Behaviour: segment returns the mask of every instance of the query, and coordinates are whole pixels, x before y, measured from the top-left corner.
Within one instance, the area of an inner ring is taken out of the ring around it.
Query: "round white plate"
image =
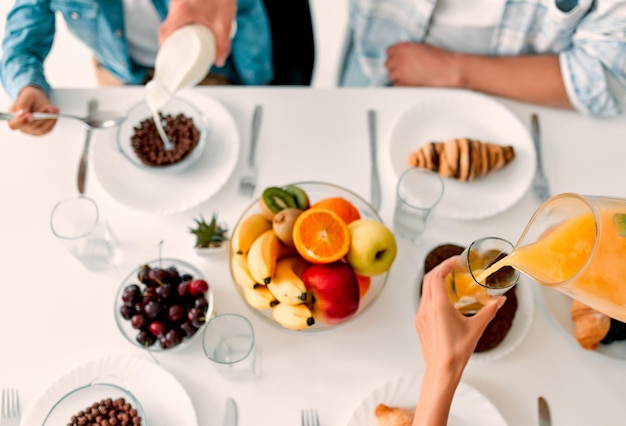
[[[147,423],[151,426],[198,426],[197,418],[191,400],[182,385],[167,371],[153,362],[134,356],[120,356],[104,358],[89,362],[79,366],[63,375],[40,396],[23,418],[21,426],[40,426],[43,422],[51,407],[62,397],[70,391],[80,386],[86,385],[96,379],[102,379],[107,377],[114,377],[122,380],[126,386],[135,396],[143,407],[147,417]]]
[[[619,359],[626,359],[626,341],[615,341],[608,345],[600,344],[596,350],[586,350],[580,346],[575,337],[574,324],[571,318],[570,310],[572,298],[556,290],[545,287],[540,288],[543,301],[550,315],[560,329],[564,331],[574,345],[583,351]]]
[[[454,138],[467,137],[514,147],[516,158],[503,168],[471,182],[461,182],[452,178],[446,178],[444,194],[436,210],[436,214],[453,219],[478,219],[488,217],[506,210],[519,200],[527,190],[535,173],[536,161],[534,145],[527,129],[513,113],[497,101],[484,95],[468,91],[437,90],[425,93],[420,100],[401,115],[393,129],[387,150],[393,171],[397,179],[409,166],[409,155],[423,145],[433,141],[447,141]]]
[[[240,137],[233,117],[220,102],[210,97],[193,92],[187,91],[176,95],[194,103],[209,119],[211,123],[206,148],[201,157],[189,168],[176,173],[160,173],[141,169],[133,165],[118,151],[115,139],[117,132],[109,132],[91,145],[91,157],[94,173],[104,190],[117,201],[133,209],[145,212],[160,214],[173,214],[187,210],[207,200],[224,186],[232,174],[237,164],[240,147]]]
[[[533,290],[534,282],[521,274],[520,281],[516,287],[516,291],[518,306],[512,325],[504,339],[497,346],[490,350],[472,354],[470,359],[470,363],[477,363],[499,359],[509,354],[519,347],[529,332],[534,316],[535,307]],[[417,305],[415,309],[417,310],[419,306],[419,291],[420,285],[418,281],[416,292]]]
[[[379,426],[375,416],[376,406],[381,403],[391,406],[413,409],[417,403],[422,379],[422,373],[410,373],[399,377],[384,384],[367,396],[355,410],[347,426]],[[496,407],[483,395],[472,387],[460,381],[452,402],[447,426],[473,426],[477,425],[506,426],[506,422]]]

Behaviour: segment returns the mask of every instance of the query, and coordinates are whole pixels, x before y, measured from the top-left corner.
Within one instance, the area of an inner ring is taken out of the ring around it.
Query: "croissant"
[[[413,167],[425,168],[437,172],[442,176],[455,178],[461,181],[470,181],[483,176],[489,172],[500,169],[512,161],[516,155],[513,146],[504,146],[493,143],[467,138],[458,138],[443,142],[431,142],[421,147],[410,155],[409,162]]]
[[[411,426],[414,415],[413,411],[403,408],[395,407],[391,407],[381,403],[376,406],[375,413],[376,417],[380,426]]]
[[[609,317],[574,299],[571,305],[571,317],[574,322],[575,336],[580,345],[585,349],[589,350],[593,350],[597,348],[600,342],[609,332],[611,321]]]

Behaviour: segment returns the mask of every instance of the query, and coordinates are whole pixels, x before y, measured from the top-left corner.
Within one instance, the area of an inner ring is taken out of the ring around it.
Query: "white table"
[[[221,425],[225,397],[232,396],[238,401],[241,425],[297,425],[301,407],[318,407],[323,426],[345,425],[359,402],[383,382],[423,367],[413,323],[415,279],[426,251],[436,244],[453,240],[466,244],[480,236],[497,235],[515,241],[538,204],[529,192],[510,210],[488,219],[466,222],[435,218],[420,247],[414,248],[399,239],[400,250],[386,286],[378,301],[356,321],[334,331],[318,334],[292,334],[273,327],[254,317],[234,290],[225,258],[198,257],[192,249],[193,236],[186,231],[200,212],[208,218],[214,210],[232,227],[249,200],[236,195],[238,169],[220,193],[194,209],[171,216],[153,216],[134,212],[112,200],[90,173],[86,192],[97,200],[121,242],[124,258],[117,271],[90,273],[68,254],[49,230],[49,214],[56,201],[75,193],[77,165],[85,133],[78,123],[61,120],[53,132],[44,138],[27,137],[0,126],[0,287],[0,322],[3,326],[0,356],[0,386],[19,386],[23,412],[29,409],[41,393],[63,373],[80,364],[106,355],[125,354],[145,355],[125,341],[118,331],[112,315],[113,295],[130,267],[157,256],[156,244],[164,239],[164,255],[190,261],[205,273],[214,291],[217,311],[242,313],[252,319],[257,333],[262,375],[254,382],[229,382],[222,378],[204,357],[200,341],[181,353],[157,356],[161,365],[176,376],[192,398],[200,425]],[[247,147],[252,109],[257,102],[266,106],[258,158],[261,165],[257,194],[265,186],[303,180],[323,180],[341,184],[367,197],[369,192],[366,110],[373,107],[379,111],[379,141],[383,151],[396,119],[424,91],[412,89],[336,89],[320,90],[285,88],[216,88],[201,90],[220,100],[234,116],[241,134],[243,147]],[[548,397],[555,425],[624,425],[624,396],[626,373],[623,362],[583,351],[551,320],[535,286],[535,317],[525,341],[515,352],[490,363],[470,363],[462,380],[478,389],[496,405],[510,425],[529,426],[537,423],[537,395]],[[596,120],[569,112],[504,101],[527,124],[531,111],[540,113],[548,178],[555,193],[568,191],[626,197],[626,120]],[[88,97],[97,96],[103,109],[114,109],[138,99],[142,92],[135,88],[105,90],[57,90],[53,101],[66,112],[84,113]],[[394,198],[395,180],[384,154],[380,160],[383,194],[382,218],[390,225]]]

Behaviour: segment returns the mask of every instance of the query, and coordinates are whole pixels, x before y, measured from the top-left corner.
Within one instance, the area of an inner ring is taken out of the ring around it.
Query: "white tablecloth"
[[[200,425],[221,425],[225,398],[231,396],[238,401],[241,425],[296,425],[303,407],[318,407],[322,426],[345,425],[359,402],[383,382],[423,368],[413,321],[415,306],[415,279],[426,251],[437,244],[450,241],[466,244],[481,236],[496,235],[515,241],[538,204],[530,191],[508,211],[487,219],[468,222],[435,218],[420,245],[415,248],[399,238],[399,252],[386,286],[377,302],[354,322],[328,333],[298,334],[282,331],[256,318],[235,292],[225,258],[198,257],[192,249],[194,239],[187,229],[201,212],[207,218],[215,211],[231,228],[250,200],[236,196],[239,169],[214,197],[186,212],[170,216],[154,216],[133,211],[113,200],[90,173],[86,193],[97,200],[120,242],[123,258],[118,269],[100,274],[85,270],[56,240],[49,229],[49,214],[56,201],[76,193],[76,172],[85,132],[76,121],[60,121],[51,135],[39,138],[24,136],[0,126],[0,322],[3,328],[0,349],[0,386],[19,386],[23,411],[27,411],[47,387],[63,373],[80,364],[106,355],[129,354],[147,356],[123,339],[113,320],[113,297],[120,281],[134,265],[158,256],[157,245],[163,239],[163,255],[189,261],[204,271],[214,292],[217,312],[238,312],[249,317],[255,326],[262,375],[253,382],[230,382],[222,378],[204,357],[200,341],[183,352],[157,356],[161,365],[177,377],[191,397]],[[242,156],[248,143],[252,110],[257,103],[265,106],[258,157],[260,171],[257,195],[264,186],[304,180],[324,180],[345,186],[368,198],[369,163],[366,109],[377,109],[383,200],[381,215],[390,226],[394,199],[395,180],[385,150],[395,121],[426,89],[395,89],[208,88],[199,90],[220,100],[234,117],[242,138]],[[536,310],[529,333],[519,348],[501,359],[469,365],[462,379],[488,397],[512,426],[537,424],[537,396],[544,395],[550,403],[554,425],[624,425],[625,362],[584,351],[553,322],[541,299],[538,286],[533,284]],[[622,118],[601,121],[565,111],[503,101],[526,124],[532,111],[540,114],[544,144],[544,161],[553,191],[626,196],[626,121]],[[88,97],[98,97],[101,109],[114,109],[131,104],[143,94],[137,87],[105,90],[57,90],[52,100],[67,113],[84,114]],[[101,143],[112,136],[99,133],[91,143]]]

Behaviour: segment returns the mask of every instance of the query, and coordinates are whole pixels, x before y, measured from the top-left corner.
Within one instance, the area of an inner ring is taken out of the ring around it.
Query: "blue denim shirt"
[[[599,116],[612,116],[621,113],[620,104],[614,91],[613,82],[622,89],[626,88],[626,0],[506,0],[503,16],[495,30],[488,54],[496,56],[531,54],[559,54],[562,76],[571,104],[581,113]],[[385,65],[387,47],[402,41],[420,42],[424,39],[437,0],[350,0],[350,17],[354,40],[354,48],[362,70],[374,84],[387,84]]]
[[[122,0],[17,0],[7,17],[5,34],[2,45],[3,55],[0,61],[0,78],[9,96],[14,100],[24,86],[33,85],[40,87],[49,93],[50,87],[44,75],[43,63],[51,48],[55,32],[55,14],[60,13],[67,23],[69,31],[91,49],[97,61],[114,75],[127,84],[142,84],[148,69],[135,63],[130,58],[124,33],[124,21]],[[223,68],[211,70],[227,76],[232,82],[251,85],[265,84],[273,78],[271,39],[269,24],[262,0],[238,0],[237,11],[237,31],[232,41],[231,55]],[[169,0],[152,0],[162,21],[166,18]]]

